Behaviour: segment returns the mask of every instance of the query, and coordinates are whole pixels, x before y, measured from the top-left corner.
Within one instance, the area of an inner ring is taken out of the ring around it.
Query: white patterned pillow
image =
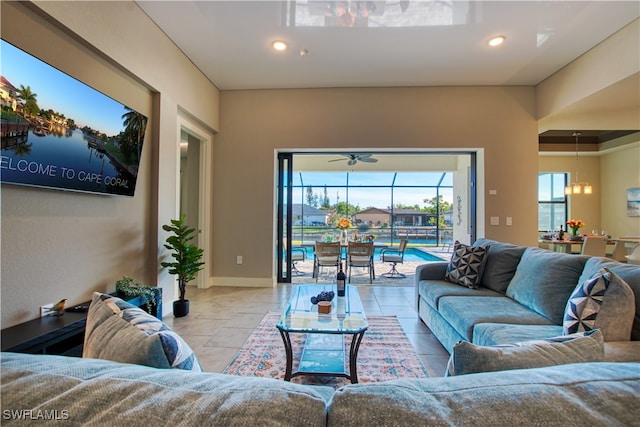
[[[453,254],[445,272],[445,280],[471,288],[476,289],[481,282],[482,276],[486,262],[489,246],[471,246],[465,245],[457,241],[455,241]]]
[[[563,324],[563,333],[568,334],[595,329],[601,329],[605,341],[629,341],[635,314],[635,297],[633,291],[627,283],[617,275],[606,268],[602,268],[590,278],[576,287],[569,299],[566,306]]]
[[[169,328],[166,324],[137,307],[111,295],[95,292],[88,312],[83,351],[83,357],[105,359],[119,362],[143,365],[159,368],[174,368],[201,372],[202,369],[193,351],[183,339]]]

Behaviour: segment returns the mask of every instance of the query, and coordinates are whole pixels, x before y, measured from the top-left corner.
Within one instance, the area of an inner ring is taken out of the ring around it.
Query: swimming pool
[[[406,248],[404,256],[404,261],[443,261],[443,259],[428,253],[420,250],[416,248]],[[374,259],[379,261],[380,257],[380,253],[381,249],[377,248],[374,252]]]

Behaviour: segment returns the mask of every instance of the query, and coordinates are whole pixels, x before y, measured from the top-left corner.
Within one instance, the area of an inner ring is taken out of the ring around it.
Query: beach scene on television
[[[0,89],[1,107],[1,137],[0,180],[4,183],[105,194],[133,196],[135,189],[147,123],[147,117],[49,65],[1,39],[0,43],[1,63]]]

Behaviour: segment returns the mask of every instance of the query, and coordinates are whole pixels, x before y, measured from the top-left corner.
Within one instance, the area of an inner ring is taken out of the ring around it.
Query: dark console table
[[[87,312],[67,312],[59,317],[51,315],[29,321],[1,330],[1,351],[37,354],[54,354],[81,357],[87,316]],[[160,319],[162,318],[162,297],[161,288],[157,294],[155,313],[149,313]],[[140,296],[126,301],[141,308],[144,303]],[[88,306],[90,302],[86,302],[78,306]]]

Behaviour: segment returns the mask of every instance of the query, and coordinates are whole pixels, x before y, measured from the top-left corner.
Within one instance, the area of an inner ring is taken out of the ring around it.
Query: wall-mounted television
[[[92,193],[130,196],[134,195],[147,123],[147,117],[51,66],[7,42],[0,39],[1,66],[0,70],[1,136],[0,180],[4,183]]]

